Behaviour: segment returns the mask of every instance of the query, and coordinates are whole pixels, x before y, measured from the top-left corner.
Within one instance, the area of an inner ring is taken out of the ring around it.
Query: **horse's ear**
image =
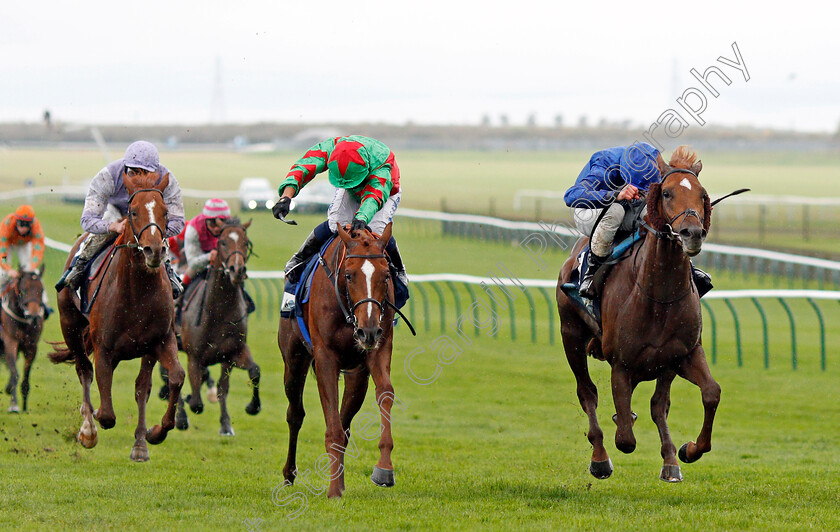
[[[699,175],[699,174],[702,169],[702,161],[698,160],[697,162],[692,165],[690,169],[695,175]]]
[[[155,188],[162,192],[168,187],[170,175],[168,171],[161,179],[159,183],[155,186]]]
[[[377,243],[383,247],[388,246],[387,245],[391,238],[392,234],[392,222],[389,222],[386,226],[381,235],[377,241]]]
[[[339,236],[346,246],[349,248],[352,242],[352,238],[348,232],[343,228],[341,224],[336,224]]]
[[[660,177],[664,175],[668,171],[670,167],[668,165],[664,160],[660,152],[657,155],[657,164],[659,169],[660,175]]]
[[[42,263],[39,269],[39,276],[43,276],[45,269],[45,263]]]
[[[248,229],[252,222],[252,219],[249,219],[246,223],[242,224],[243,229]]]

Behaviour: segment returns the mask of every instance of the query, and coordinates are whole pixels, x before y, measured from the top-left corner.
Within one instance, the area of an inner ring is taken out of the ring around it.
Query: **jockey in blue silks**
[[[580,295],[591,299],[596,295],[591,284],[595,274],[609,254],[617,230],[634,231],[646,213],[646,205],[639,192],[646,192],[651,184],[659,182],[661,177],[658,161],[661,157],[659,151],[648,143],[636,143],[630,146],[613,147],[595,153],[580,173],[575,183],[564,195],[565,203],[574,209],[573,214],[577,229],[586,236],[591,236],[588,269],[581,283]]]
[[[638,228],[647,212],[647,206],[643,196],[651,185],[661,181],[660,161],[664,164],[659,151],[648,143],[634,143],[633,145],[610,148],[595,153],[580,173],[574,185],[568,189],[564,196],[566,204],[573,209],[573,215],[577,229],[586,236],[591,236],[587,270],[581,282],[579,294],[592,300],[596,295],[593,285],[594,275],[609,255],[617,230],[632,232]],[[692,266],[693,278],[701,296],[712,288],[710,275]]]

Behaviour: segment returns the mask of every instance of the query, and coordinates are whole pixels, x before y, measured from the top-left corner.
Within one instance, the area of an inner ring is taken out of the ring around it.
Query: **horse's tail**
[[[53,364],[66,363],[71,363],[75,362],[76,357],[75,353],[71,350],[63,342],[48,342],[53,348],[55,350],[47,355],[50,360]]]

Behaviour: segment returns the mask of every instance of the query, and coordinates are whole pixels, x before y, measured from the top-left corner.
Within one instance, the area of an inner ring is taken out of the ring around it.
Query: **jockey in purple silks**
[[[89,234],[81,244],[72,264],[56,285],[56,290],[61,291],[66,285],[75,290],[80,286],[85,266],[114,235],[122,232],[125,226],[129,197],[123,181],[124,174],[132,177],[156,172],[160,179],[169,172],[169,182],[163,193],[163,199],[167,209],[167,225],[165,231],[165,237],[177,236],[184,227],[185,221],[180,187],[176,179],[167,168],[160,164],[158,151],[154,145],[146,141],[137,141],[128,146],[123,158],[117,160],[104,167],[92,180],[86,196],[81,222],[82,229]],[[177,298],[182,289],[181,281],[173,270],[168,259],[164,262],[173,290],[173,296]]]

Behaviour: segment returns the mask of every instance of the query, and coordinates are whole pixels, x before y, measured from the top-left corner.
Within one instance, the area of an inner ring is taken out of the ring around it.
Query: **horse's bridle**
[[[642,226],[659,238],[671,240],[678,240],[679,234],[673,231],[673,226],[674,222],[681,217],[685,216],[685,218],[692,216],[696,217],[702,225],[703,220],[695,209],[688,208],[671,218],[665,226],[663,230],[658,230],[651,227],[644,221],[640,222]],[[676,173],[687,173],[698,179],[698,175],[689,169],[673,168],[663,175],[659,183],[664,183],[665,179],[670,175]]]
[[[145,231],[151,227],[156,227],[164,236],[165,232],[157,222],[150,222],[143,227],[139,232],[135,229],[131,216],[128,216],[128,222],[131,229],[135,241],[134,245],[129,244],[128,247],[140,247],[139,239]],[[163,192],[155,188],[147,188],[135,191],[128,199],[129,208],[134,198],[138,193],[145,192],[156,192],[160,194],[163,201]]]

